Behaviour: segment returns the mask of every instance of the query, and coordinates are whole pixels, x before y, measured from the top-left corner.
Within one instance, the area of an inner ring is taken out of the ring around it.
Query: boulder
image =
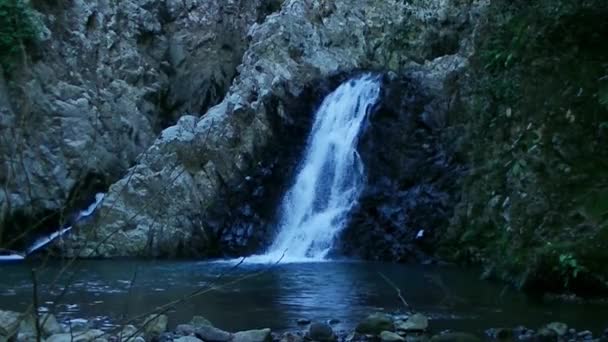
[[[384,331],[394,331],[394,327],[392,318],[390,315],[382,313],[375,313],[370,315],[363,320],[358,324],[356,328],[356,332],[362,334],[367,334],[378,335]]]
[[[405,338],[393,332],[387,331],[383,331],[380,335],[380,340],[383,342],[401,342],[405,341]]]
[[[119,334],[119,340],[123,342],[132,342],[138,337],[142,337],[144,332],[140,330],[136,327],[132,325],[125,325]]]
[[[155,336],[159,336],[163,333],[167,331],[168,316],[163,314],[160,315],[156,314],[152,314],[144,321],[143,325],[143,329],[144,335],[147,339],[151,338]]]
[[[306,337],[311,340],[322,342],[328,342],[335,341],[336,337],[334,333],[332,328],[328,324],[320,323],[315,322],[310,325]]]
[[[428,317],[418,313],[411,316],[404,322],[402,322],[396,326],[396,330],[407,331],[425,331],[428,327]]]
[[[0,311],[0,337],[7,339],[9,339],[17,333],[19,326],[21,318],[21,314],[16,312],[10,311]]]
[[[54,315],[50,314],[43,314],[39,316],[39,321],[41,326],[41,330],[43,337],[47,337],[54,334],[59,334],[64,332],[62,327],[58,322]],[[34,315],[29,314],[25,316],[21,321],[19,327],[19,334],[27,335],[32,336],[36,336],[36,324]]]
[[[226,342],[231,340],[233,336],[231,333],[222,330],[209,325],[203,325],[195,329],[195,336],[201,339],[206,342]]]
[[[190,322],[189,325],[195,328],[201,327],[204,326],[213,326],[213,324],[203,316],[193,316],[193,317]]]
[[[190,324],[178,324],[176,328],[175,332],[179,335],[185,336],[192,335],[195,333],[195,327]]]
[[[92,328],[92,326],[91,322],[85,319],[72,319],[65,325],[64,330],[67,332],[79,332],[86,331]]]
[[[241,331],[234,334],[232,342],[272,342],[271,329],[266,328],[266,329],[255,330]]]
[[[554,330],[558,336],[559,337],[565,336],[568,332],[568,327],[565,323],[557,322],[551,322],[553,323],[549,323],[546,327],[548,329]]]

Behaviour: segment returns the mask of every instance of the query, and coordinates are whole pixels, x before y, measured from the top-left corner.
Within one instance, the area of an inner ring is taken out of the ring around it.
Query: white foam
[[[8,255],[0,255],[0,261],[14,261],[23,260],[24,258],[24,256],[17,254],[12,254]]]
[[[91,215],[96,209],[103,200],[106,194],[102,193],[97,193],[95,196],[95,202],[90,205],[84,210],[79,213],[77,217],[77,221],[83,218],[85,218]]]

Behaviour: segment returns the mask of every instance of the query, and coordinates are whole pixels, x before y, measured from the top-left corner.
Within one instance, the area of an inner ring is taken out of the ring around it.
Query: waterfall
[[[12,252],[6,255],[0,255],[0,262],[16,261],[23,260],[29,255],[39,250],[48,245],[56,239],[63,236],[72,230],[72,225],[68,225],[47,236],[38,239],[24,252]],[[97,193],[95,196],[95,201],[83,210],[79,211],[75,217],[75,222],[80,222],[88,218],[93,214],[105,197],[105,193]],[[4,252],[1,249],[0,252]]]
[[[347,81],[326,97],[316,113],[311,133],[294,182],[283,198],[279,214],[278,235],[266,254],[252,257],[249,261],[268,262],[275,262],[280,259],[289,262],[323,260],[330,250],[337,235],[346,225],[349,213],[356,204],[365,182],[364,166],[356,149],[360,130],[364,126],[367,117],[378,100],[380,92],[380,82],[377,76],[366,75]]]

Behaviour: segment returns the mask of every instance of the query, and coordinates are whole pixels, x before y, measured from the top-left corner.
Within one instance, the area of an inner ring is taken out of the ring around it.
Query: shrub
[[[12,69],[19,61],[23,56],[25,52],[25,46],[33,41],[36,36],[37,31],[32,16],[30,5],[23,0],[0,0],[0,65],[6,70]]]

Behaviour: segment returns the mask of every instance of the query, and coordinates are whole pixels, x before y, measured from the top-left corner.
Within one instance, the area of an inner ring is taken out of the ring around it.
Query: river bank
[[[608,340],[608,329],[596,334],[589,330],[578,330],[560,322],[552,322],[542,326],[536,330],[522,326],[502,328],[490,328],[479,334],[449,329],[441,330],[433,327],[433,321],[421,313],[389,314],[380,312],[372,313],[357,323],[354,329],[347,330],[335,328],[341,322],[336,319],[320,322],[304,318],[296,320],[298,328],[285,331],[274,331],[269,328],[230,332],[214,326],[212,322],[201,316],[195,316],[188,322],[169,327],[169,317],[159,311],[137,321],[133,321],[104,330],[96,329],[87,319],[75,319],[60,323],[53,314],[40,314],[37,319],[31,315],[8,311],[0,311],[0,338],[4,341],[14,341],[21,342],[36,341],[37,331],[42,341],[51,342],[105,342],[124,341],[143,342],[147,341],[178,342],[301,342],[305,341],[334,342],[377,341],[388,342],[478,342],[483,340],[502,341],[539,341],[543,342],[576,341],[604,342]]]

